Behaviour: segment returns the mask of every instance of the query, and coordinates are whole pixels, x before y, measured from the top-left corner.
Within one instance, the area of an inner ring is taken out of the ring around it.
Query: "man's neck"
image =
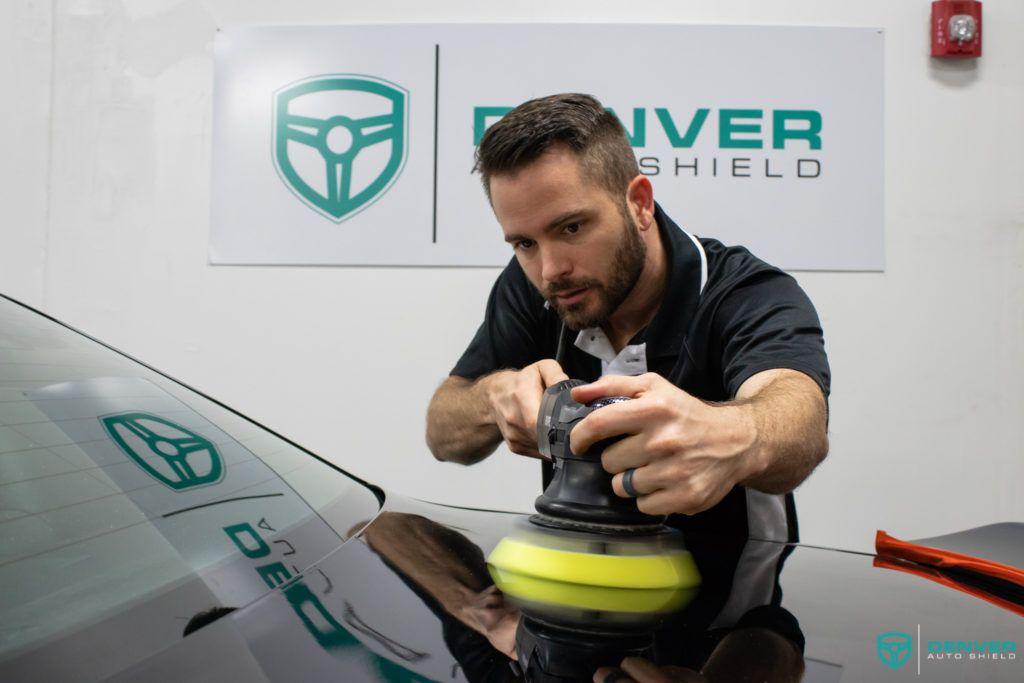
[[[621,351],[637,333],[643,329],[652,321],[662,302],[668,273],[665,249],[659,229],[655,226],[647,250],[644,267],[639,279],[627,297],[611,316],[602,328],[616,352]]]

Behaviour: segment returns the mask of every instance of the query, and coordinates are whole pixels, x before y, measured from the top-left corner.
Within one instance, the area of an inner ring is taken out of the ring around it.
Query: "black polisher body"
[[[571,447],[571,433],[574,427],[590,413],[608,405],[632,399],[624,396],[605,397],[588,404],[582,404],[571,398],[571,389],[586,383],[579,380],[565,380],[549,387],[544,394],[538,419],[538,443],[542,454],[553,462],[553,478],[541,496],[536,499],[535,506],[539,514],[530,519],[539,525],[560,528],[578,529],[618,535],[651,532],[662,524],[664,517],[648,515],[638,510],[635,499],[618,497],[611,484],[612,476],[600,465],[603,450],[621,437],[596,442],[585,454],[575,454]]]

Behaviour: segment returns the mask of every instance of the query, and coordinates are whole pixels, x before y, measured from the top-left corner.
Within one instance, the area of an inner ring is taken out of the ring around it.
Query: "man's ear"
[[[627,206],[637,224],[641,230],[645,230],[655,225],[653,189],[648,176],[641,174],[634,177],[627,187],[626,196]]]

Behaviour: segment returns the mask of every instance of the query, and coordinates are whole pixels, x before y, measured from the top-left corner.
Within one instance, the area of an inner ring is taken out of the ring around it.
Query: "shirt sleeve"
[[[488,300],[484,320],[450,374],[469,379],[474,379],[499,369],[510,368],[521,368],[544,357],[551,336],[548,329],[552,320],[558,317],[545,310],[543,299],[530,283],[514,258],[497,278]],[[546,352],[549,357],[554,350]]]
[[[734,397],[743,383],[755,373],[772,369],[793,369],[808,375],[818,383],[827,398],[829,394],[831,378],[820,321],[810,300],[794,279],[782,271],[768,267],[746,273],[724,296],[716,311],[714,321],[721,344],[721,366],[725,385],[730,396]]]

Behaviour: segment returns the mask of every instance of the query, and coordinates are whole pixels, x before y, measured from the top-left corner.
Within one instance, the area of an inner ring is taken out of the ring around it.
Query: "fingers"
[[[612,487],[615,494],[623,498],[631,498],[623,484],[626,474],[632,469],[631,482],[632,488],[636,493],[637,507],[642,512],[653,515],[660,515],[676,513],[692,515],[710,508],[722,498],[727,490],[706,491],[701,486],[691,486],[692,482],[675,480],[670,477],[676,476],[672,464],[664,461],[658,461],[642,467],[630,468],[613,476]]]
[[[632,678],[627,675],[623,670],[616,667],[601,667],[595,673],[593,679],[593,683],[635,683]]]
[[[620,497],[625,498],[630,498],[635,497],[626,490],[624,483],[624,479],[629,472],[632,472],[631,479],[631,485],[637,496],[641,497],[653,492],[656,489],[645,487],[643,482],[644,472],[647,468],[642,467],[640,468],[630,468],[612,477],[612,487],[615,494]]]
[[[652,388],[660,377],[652,373],[648,373],[640,376],[629,376],[607,375],[602,377],[595,382],[572,389],[572,396],[574,400],[586,404],[605,396],[625,396],[634,397]]]
[[[636,499],[638,509],[646,514],[661,515],[677,513],[691,515],[704,511],[712,507],[728,494],[732,487],[728,482],[699,471],[681,467],[678,463],[666,460],[659,460],[633,470],[632,485],[638,494]],[[622,483],[625,473],[618,473],[612,479],[613,492],[620,497],[628,497]]]
[[[639,683],[698,683],[705,680],[699,673],[679,667],[659,667],[648,660],[638,657],[626,657],[621,664],[621,668],[633,679]]]
[[[651,405],[634,400],[606,406],[592,412],[572,429],[571,442],[573,452],[579,455],[587,452],[593,444],[607,438],[623,435],[639,434],[653,417]],[[621,469],[636,465],[624,464]]]
[[[669,488],[665,488],[637,497],[637,506],[640,511],[650,515],[661,515],[674,514],[693,515],[708,510],[720,501],[729,490],[716,491],[712,496],[699,495],[683,490],[676,490]]]
[[[660,667],[645,659],[637,657],[626,657],[621,664],[621,668],[615,667],[603,667],[597,670],[593,678],[594,683],[703,683],[707,680],[700,674],[692,670],[674,666]]]
[[[515,454],[540,459],[544,459],[537,447],[536,438],[535,433],[529,436],[521,435],[514,435],[510,433],[505,436],[506,443],[510,451]]]
[[[531,374],[523,376],[516,388],[514,397],[517,415],[515,425],[520,428],[520,438],[530,442],[534,450],[536,449],[536,425],[543,392],[540,375]]]
[[[503,375],[497,380],[501,382],[497,395],[495,410],[498,419],[497,424],[510,450],[514,453],[536,458],[542,458],[537,446],[536,423],[544,391],[546,387],[568,378],[557,362],[552,360],[542,360],[518,371]]]
[[[680,511],[675,509],[663,509],[666,502],[675,498],[668,496],[663,482],[659,478],[660,463],[655,463],[644,467],[630,468],[623,472],[615,475],[612,479],[613,493],[622,498],[636,498],[638,510],[648,514],[667,514]],[[629,493],[624,484],[625,477],[631,472],[631,487],[636,495]]]
[[[568,375],[565,373],[557,361],[549,359],[545,359],[536,363],[536,368],[541,377],[543,384],[542,390],[555,384],[569,379]]]
[[[530,433],[535,438],[536,421],[545,388],[568,378],[557,362],[553,360],[546,359],[528,366],[518,373],[515,393],[522,415],[522,422]]]

